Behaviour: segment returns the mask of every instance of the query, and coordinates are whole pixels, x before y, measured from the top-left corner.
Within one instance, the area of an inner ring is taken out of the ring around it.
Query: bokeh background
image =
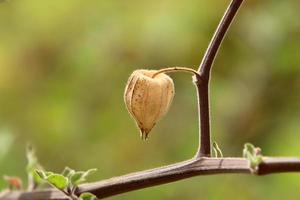
[[[194,0],[127,0],[50,0],[46,1],[26,0],[11,0],[0,3],[0,174],[15,175],[25,178],[25,147],[27,142],[31,142],[35,147],[40,161],[46,169],[58,172],[67,166],[80,170],[97,167],[99,171],[89,180],[93,181],[172,163],[192,157],[197,148],[197,109],[195,89],[190,74],[170,74],[175,81],[176,93],[174,101],[169,113],[153,130],[148,141],[141,141],[136,127],[126,110],[123,101],[123,92],[127,79],[132,71],[139,68],[157,69],[168,66],[187,66],[197,68],[213,32],[229,1],[212,0],[208,1]],[[264,155],[277,156],[300,156],[300,41],[299,0],[250,0],[246,0],[232,26],[225,40],[213,67],[211,90],[212,138],[218,142],[225,156],[241,156],[244,142],[250,142],[261,147]],[[300,174],[278,174],[273,176],[257,177],[246,175],[222,175],[197,177],[178,182],[119,195],[111,198],[116,200],[135,199],[238,199],[242,200],[259,199],[270,200],[287,198],[300,199]],[[5,184],[1,179],[0,188],[4,188]]]

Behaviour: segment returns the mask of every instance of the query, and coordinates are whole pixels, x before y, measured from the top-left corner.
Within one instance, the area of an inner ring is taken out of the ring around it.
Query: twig
[[[200,140],[198,150],[196,157],[207,156],[208,158],[211,154],[211,149],[210,126],[209,99],[209,87],[210,73],[213,62],[224,37],[241,4],[242,4],[243,0],[232,0],[218,26],[215,32],[203,58],[198,70],[200,72],[200,76],[195,76],[195,84],[197,89],[198,101],[199,124],[200,124],[199,137]]]
[[[206,78],[209,79],[210,72],[212,65],[220,46],[221,45],[225,35],[231,24],[235,16],[243,1],[244,0],[232,0],[224,14],[213,36],[204,56],[200,65],[198,71],[200,71],[201,75]]]
[[[167,73],[181,71],[191,73],[195,75],[199,75],[198,71],[195,70],[191,68],[183,67],[167,67],[169,68],[164,68],[159,70],[151,76],[153,77],[151,78],[155,78],[155,76],[157,76],[159,74],[163,73]]]
[[[171,165],[153,169],[130,174],[92,183],[81,185],[76,192],[78,194],[85,192],[90,192],[94,194],[99,198],[103,198],[131,191],[153,186],[172,182],[196,176],[203,175],[233,173],[239,173],[259,175],[264,175],[273,173],[290,172],[300,172],[300,158],[278,158],[264,157],[263,161],[255,172],[252,171],[247,160],[243,158],[197,158],[178,163]],[[67,200],[68,198],[61,192],[55,189],[29,192],[12,192],[1,195],[0,193],[0,200]]]

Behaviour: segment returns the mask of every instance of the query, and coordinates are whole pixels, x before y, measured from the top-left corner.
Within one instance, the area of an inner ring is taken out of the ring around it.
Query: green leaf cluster
[[[243,153],[243,157],[247,159],[248,160],[250,164],[250,168],[254,171],[257,169],[258,165],[262,162],[263,158],[261,153],[261,149],[259,147],[255,147],[254,145],[250,143],[246,143],[244,146]]]
[[[96,200],[97,198],[96,196],[90,193],[83,193],[78,197],[76,197],[75,192],[79,184],[83,183],[87,181],[87,177],[96,171],[98,169],[90,169],[86,171],[76,171],[68,167],[66,167],[61,174],[50,172],[51,171],[36,170],[36,173],[39,177],[47,182],[54,187],[62,191],[73,199],[80,200]]]
[[[94,195],[90,193],[82,193],[79,198],[79,200],[97,200],[97,197]]]

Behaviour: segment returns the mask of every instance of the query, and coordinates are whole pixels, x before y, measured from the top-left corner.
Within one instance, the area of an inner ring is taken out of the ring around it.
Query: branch
[[[229,29],[230,25],[243,1],[244,0],[232,0],[230,4],[224,14],[213,36],[204,56],[198,70],[203,77],[207,79],[209,79],[211,69],[212,65],[217,53],[220,46],[228,29]]]
[[[210,123],[209,100],[209,87],[210,73],[213,62],[215,59],[216,55],[226,33],[229,28],[232,21],[243,1],[244,0],[232,0],[230,4],[224,14],[213,36],[204,56],[198,70],[200,74],[199,76],[195,75],[195,83],[197,91],[198,104],[199,122],[200,125],[199,136],[200,141],[199,142],[198,152],[197,152],[196,156],[199,157],[203,156],[210,157],[211,153]]]
[[[196,158],[171,165],[121,176],[93,183],[81,185],[76,192],[78,194],[85,192],[90,192],[94,194],[99,198],[103,198],[140,189],[168,183],[200,175],[232,173],[239,173],[259,175],[264,175],[273,173],[290,172],[300,172],[300,158],[278,158],[264,157],[263,162],[259,165],[257,170],[253,172],[250,168],[247,160],[243,158]],[[68,198],[61,192],[55,189],[50,189],[46,190],[29,192],[8,192],[0,194],[0,200],[67,200]]]

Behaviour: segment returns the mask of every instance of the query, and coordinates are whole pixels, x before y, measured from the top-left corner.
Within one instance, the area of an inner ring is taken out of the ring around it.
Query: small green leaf
[[[55,173],[48,171],[46,172],[45,173],[47,177]]]
[[[96,171],[98,170],[96,169],[90,169],[90,170],[83,172],[85,171],[81,171],[75,172],[72,176],[71,174],[70,180],[72,185],[74,186],[78,186],[80,184],[85,182],[87,177],[91,174],[95,172]]]
[[[52,174],[48,176],[46,180],[49,182],[47,183],[49,183],[57,188],[62,190],[63,189],[67,188],[68,186],[68,182],[69,182],[67,178],[59,174]]]
[[[243,156],[246,157],[247,156],[247,152],[249,152],[252,156],[255,152],[255,146],[254,145],[250,143],[246,143],[245,145],[244,143]]]
[[[255,171],[260,163],[263,161],[263,158],[261,154],[261,149],[249,143],[246,143],[244,146],[243,153],[243,157],[244,157],[249,161],[250,167],[253,171]]]
[[[84,176],[87,177],[96,172],[98,170],[95,168],[91,169],[90,169],[86,171]]]
[[[79,200],[97,200],[97,197],[94,195],[90,193],[82,193],[79,198]]]
[[[76,171],[68,167],[65,167],[65,168],[61,174],[65,177],[71,177],[75,172]]]
[[[72,185],[75,185],[76,186],[81,183],[85,181],[84,172],[82,171],[77,171],[79,172],[75,172],[70,178]]]
[[[47,176],[45,172],[41,170],[35,170],[35,173],[42,179],[46,180],[47,178]]]

